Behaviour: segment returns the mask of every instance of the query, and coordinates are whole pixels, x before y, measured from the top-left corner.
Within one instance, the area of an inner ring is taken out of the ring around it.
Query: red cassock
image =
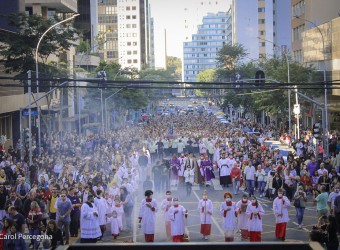
[[[261,242],[262,238],[261,236],[261,232],[250,231],[249,234],[249,238],[250,242]]]
[[[279,238],[284,239],[286,235],[286,227],[287,223],[285,222],[281,223],[277,223],[276,225],[276,228],[275,232],[276,238]]]

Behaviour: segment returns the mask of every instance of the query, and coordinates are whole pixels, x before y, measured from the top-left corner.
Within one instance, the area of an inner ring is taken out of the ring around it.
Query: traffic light
[[[255,75],[255,86],[260,87],[262,87],[264,85],[265,81],[265,74],[262,70],[258,70]]]
[[[320,123],[315,123],[313,126],[313,137],[317,139],[319,139],[321,134],[321,127]]]

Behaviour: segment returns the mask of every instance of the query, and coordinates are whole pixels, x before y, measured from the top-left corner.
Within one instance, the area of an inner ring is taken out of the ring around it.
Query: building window
[[[262,8],[258,8],[258,12],[260,13],[264,13],[265,12],[265,8],[264,7]]]
[[[130,6],[126,6],[126,10],[130,11],[128,10],[130,10]]]
[[[129,59],[126,61],[130,64],[133,62],[131,61],[133,60]]]
[[[127,42],[127,46],[131,46],[131,42]]]
[[[133,44],[133,46],[137,46],[137,42],[133,42],[132,46]]]
[[[136,6],[132,6],[132,10],[136,10]]]
[[[138,61],[139,60],[135,59],[134,58],[133,63],[137,63]]]
[[[128,15],[127,14],[126,19],[131,19],[131,17],[132,16]]]
[[[132,24],[132,28],[137,28],[137,24]]]
[[[134,50],[133,53],[135,55],[137,55],[137,50]]]
[[[136,15],[132,15],[132,19],[136,19]]]
[[[131,24],[126,24],[126,28],[131,28]]]
[[[265,35],[265,31],[261,30],[263,31],[259,31],[259,35],[261,36]]]
[[[265,19],[258,19],[258,24],[265,24]]]
[[[131,55],[132,54],[131,51],[127,51],[127,55]]]

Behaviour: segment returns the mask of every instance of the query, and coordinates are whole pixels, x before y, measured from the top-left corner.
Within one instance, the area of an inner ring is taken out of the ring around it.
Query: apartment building
[[[301,63],[303,63],[302,37],[302,33],[306,30],[314,28],[314,24],[319,25],[329,21],[339,16],[340,6],[340,1],[336,0],[326,0],[328,1],[320,0],[291,0],[291,29],[292,39],[291,43],[292,49],[292,56],[294,61]]]
[[[291,41],[290,22],[290,1],[266,0],[255,0],[251,1],[245,0],[233,0],[231,5],[230,14],[232,18],[231,26],[232,30],[232,43],[234,44],[238,43],[244,46],[248,53],[249,60],[257,60],[270,56],[278,55],[290,50]]]
[[[213,69],[217,68],[217,64],[216,59],[218,51],[227,43],[231,43],[230,34],[232,30],[228,30],[229,25],[228,24],[231,20],[229,15],[225,12],[218,12],[217,14],[213,13],[208,13],[208,15],[203,17],[202,24],[197,26],[197,33],[192,35],[192,41],[188,41],[184,42],[184,66],[183,70],[185,82],[195,82],[198,74],[202,71],[209,69]]]

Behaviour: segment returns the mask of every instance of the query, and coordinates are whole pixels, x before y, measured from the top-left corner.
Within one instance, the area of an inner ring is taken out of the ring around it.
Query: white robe
[[[261,204],[258,204],[258,207],[254,206],[251,204],[247,206],[247,208],[246,212],[249,217],[248,231],[253,232],[262,232],[262,220],[264,213],[264,212],[263,208]],[[254,213],[258,213],[260,215],[254,215]]]
[[[276,198],[275,199],[273,202],[273,208],[276,221],[276,223],[284,223],[289,221],[288,207],[290,207],[290,203],[289,199],[285,196],[283,196],[282,199]],[[282,214],[282,216],[277,216],[280,214]],[[284,205],[283,203],[284,200]]]
[[[107,204],[105,199],[101,197],[100,196],[100,200],[98,197],[94,198],[94,203],[96,206],[98,210],[98,215],[99,225],[106,225],[107,221],[106,220],[107,208]]]
[[[202,199],[201,199],[198,204],[198,208],[200,216],[200,223],[203,224],[211,224],[212,222],[213,205],[211,200],[209,199],[206,201]],[[211,214],[211,215],[208,213],[209,211]]]
[[[235,229],[235,211],[236,205],[235,207],[235,202],[230,202],[232,203],[231,206],[227,206],[226,202],[225,201],[221,203],[220,207],[220,211],[223,218],[222,223],[223,221],[223,229],[226,231],[230,231]],[[228,208],[232,209],[226,213],[226,217],[224,217],[224,211]]]
[[[94,239],[99,237],[102,235],[99,224],[98,217],[93,214],[95,212],[99,213],[98,212],[96,207],[93,203],[92,205],[93,205],[92,209],[87,203],[84,203],[81,208],[80,223],[81,233],[80,238],[90,239]]]
[[[164,199],[161,204],[161,209],[163,212],[164,216],[164,220],[166,221],[170,221],[170,219],[168,213],[169,208],[173,205],[172,198],[171,201],[169,201],[166,199]]]
[[[114,211],[117,213],[117,217],[119,229],[121,230],[123,228],[123,224],[122,217],[124,213],[123,207],[122,205],[119,207],[118,207],[114,205],[112,208],[111,213]]]
[[[236,206],[236,210],[238,214],[238,229],[243,230],[248,230],[249,216],[246,212],[247,211],[242,211],[242,200],[241,200],[237,202]],[[246,204],[245,202],[245,210],[248,208],[246,207],[252,203],[248,200]]]
[[[157,202],[153,199],[152,198],[151,202],[146,202],[146,199],[143,199],[140,206],[139,213],[139,218],[142,218],[142,227],[144,234],[154,234],[155,232],[156,212],[158,211]],[[150,209],[152,208],[147,207],[146,204],[150,204],[156,209],[153,211]]]
[[[120,232],[119,221],[118,217],[111,217],[107,219],[107,222],[110,223],[111,227],[111,234],[114,235],[119,235]]]
[[[185,231],[185,214],[187,210],[181,205],[178,205],[178,207],[172,206],[170,208],[168,212],[169,217],[171,221],[171,235],[174,236],[180,235],[184,235]],[[175,214],[176,211],[178,211],[179,212]]]

